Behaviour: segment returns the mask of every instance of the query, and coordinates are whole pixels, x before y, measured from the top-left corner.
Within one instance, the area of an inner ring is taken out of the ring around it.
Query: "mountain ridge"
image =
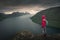
[[[42,15],[46,15],[47,18],[46,18],[48,21],[48,26],[50,26],[60,28],[60,18],[59,20],[60,16],[60,7],[53,7],[39,12],[35,15],[32,17],[31,16],[32,21],[41,25],[41,17]]]
[[[0,21],[2,21],[4,19],[14,17],[22,16],[30,13],[26,13],[16,12],[11,13],[13,14],[8,14],[0,13]]]

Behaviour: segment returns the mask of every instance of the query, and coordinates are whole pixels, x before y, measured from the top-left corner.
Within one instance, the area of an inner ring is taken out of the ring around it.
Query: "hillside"
[[[5,13],[0,13],[0,21],[1,21],[6,18],[7,15],[3,14]]]
[[[48,22],[48,26],[53,27],[60,28],[60,7],[52,7],[54,8],[50,8],[39,12],[35,15],[32,17],[31,16],[32,21],[41,25],[41,17],[43,14],[46,15]]]

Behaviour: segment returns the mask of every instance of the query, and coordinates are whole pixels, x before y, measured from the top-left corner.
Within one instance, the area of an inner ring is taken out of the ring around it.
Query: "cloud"
[[[40,6],[37,9],[34,9],[39,11],[41,8],[48,8],[48,7],[52,7],[52,6],[60,6],[60,0],[0,0],[0,12],[7,12],[8,11],[9,12],[9,11],[15,11],[18,10],[20,8],[21,9],[21,5],[23,8],[22,9],[24,9],[25,10],[26,7],[31,11],[30,9],[31,7],[27,7],[30,6],[30,5],[33,6],[32,11],[34,7],[34,4],[35,6]],[[24,7],[23,6],[24,6]],[[38,9],[39,9],[39,10]],[[20,10],[21,11],[21,10]]]
[[[13,12],[18,12],[16,11],[21,12],[27,12],[31,14],[35,14],[39,11],[46,9],[45,8],[39,5],[31,5],[27,6],[22,6],[10,7],[6,7],[5,9],[1,10],[0,11],[0,12],[4,12],[6,14],[11,14]]]
[[[0,4],[7,6],[10,5],[14,6],[17,5],[21,5],[21,4],[25,5],[34,4],[38,4],[46,6],[51,6],[57,4],[57,5],[60,4],[60,0],[0,0]]]

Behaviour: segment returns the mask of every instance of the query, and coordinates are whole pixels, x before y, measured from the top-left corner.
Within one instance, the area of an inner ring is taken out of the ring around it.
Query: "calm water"
[[[25,30],[31,31],[32,33],[36,34],[40,34],[41,32],[41,26],[31,21],[33,20],[30,19],[31,15],[25,15],[23,16],[15,17],[6,19],[0,22],[0,40],[8,40],[8,38],[14,35],[18,32]],[[47,28],[47,33],[50,34],[60,33],[60,29],[51,28]]]

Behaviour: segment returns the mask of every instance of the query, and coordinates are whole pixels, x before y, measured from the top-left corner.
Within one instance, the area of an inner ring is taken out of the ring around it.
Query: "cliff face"
[[[32,17],[31,16],[32,21],[41,25],[41,17],[43,14],[47,16],[46,17],[48,21],[48,26],[59,28],[60,28],[60,7],[52,7],[54,8],[50,8],[37,13],[37,14]]]

